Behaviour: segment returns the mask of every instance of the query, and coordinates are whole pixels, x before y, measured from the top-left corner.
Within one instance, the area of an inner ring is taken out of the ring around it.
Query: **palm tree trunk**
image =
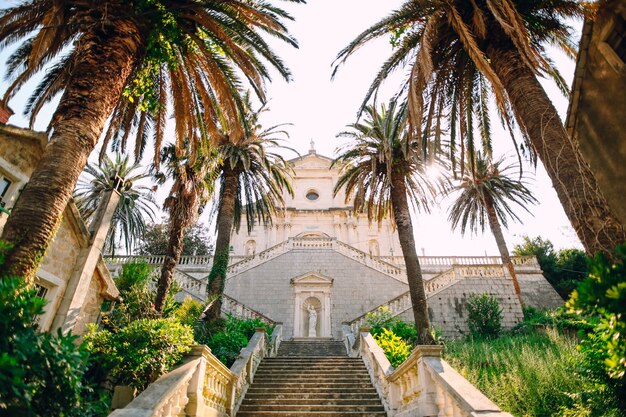
[[[399,239],[405,262],[410,295],[411,299],[414,318],[418,333],[418,344],[435,344],[430,331],[430,325],[422,274],[421,269],[415,248],[415,244],[412,225],[409,208],[406,186],[402,174],[394,172],[391,178],[391,198],[394,218],[398,231]]]
[[[493,235],[494,235],[503,264],[506,266],[511,276],[516,294],[523,309],[525,305],[521,295],[521,291],[514,267],[506,244],[500,224],[497,217],[493,201],[489,198],[485,200],[489,223]]]
[[[78,44],[80,60],[74,65],[71,78],[51,121],[52,135],[37,167],[30,178],[4,228],[1,238],[13,245],[4,265],[0,269],[0,277],[8,274],[33,279],[49,243],[53,238],[59,225],[62,214],[71,196],[78,178],[86,163],[89,155],[97,143],[107,119],[121,95],[123,88],[142,52],[143,35],[135,21],[117,20],[112,23],[104,23],[83,37]]]
[[[224,290],[226,275],[226,269],[228,265],[230,248],[230,239],[234,224],[235,208],[235,202],[237,197],[238,185],[238,173],[230,168],[225,168],[223,173],[224,177],[223,186],[217,220],[217,236],[213,264],[209,278],[208,295],[209,299],[215,298],[211,304],[205,315],[206,320],[211,321],[215,321],[219,319],[221,311],[221,296]]]
[[[611,254],[617,245],[626,241],[626,233],[622,224],[609,207],[599,188],[594,174],[584,159],[575,140],[569,138],[556,110],[535,75],[521,59],[518,53],[506,45],[501,47],[487,49],[487,54],[496,73],[502,82],[512,103],[513,109],[519,123],[524,126],[539,157],[543,163],[566,213],[589,255],[600,251]]]
[[[169,242],[164,262],[162,266],[161,273],[158,284],[154,305],[155,311],[161,315],[164,307],[168,292],[171,286],[173,279],[174,268],[178,264],[183,248],[184,238],[187,228],[185,225],[191,223],[178,216],[172,216],[170,219]]]

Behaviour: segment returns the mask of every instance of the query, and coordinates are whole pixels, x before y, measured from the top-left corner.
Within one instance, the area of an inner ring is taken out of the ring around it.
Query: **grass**
[[[577,341],[553,328],[548,328],[543,331],[536,330],[522,333],[505,335],[497,339],[485,340],[468,339],[446,343],[444,357],[454,368],[504,410],[518,417],[544,417],[553,416],[576,417],[616,417],[621,415],[617,408],[612,405],[611,394],[605,386],[590,379],[580,369],[581,357],[576,348]]]

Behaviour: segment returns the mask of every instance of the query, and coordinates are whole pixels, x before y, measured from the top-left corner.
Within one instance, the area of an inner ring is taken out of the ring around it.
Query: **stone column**
[[[60,327],[64,333],[72,330],[75,326],[79,317],[88,294],[89,287],[102,252],[114,212],[119,202],[120,196],[119,191],[113,190],[106,193],[99,207],[89,228],[90,238],[87,246],[81,249],[77,257],[72,274],[65,290],[64,295],[51,327],[51,331]]]

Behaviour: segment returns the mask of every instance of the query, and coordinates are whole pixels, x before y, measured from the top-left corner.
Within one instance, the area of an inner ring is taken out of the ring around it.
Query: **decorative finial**
[[[315,143],[313,139],[311,139],[310,144],[311,147],[309,152],[311,153],[315,153],[316,152],[315,147]]]

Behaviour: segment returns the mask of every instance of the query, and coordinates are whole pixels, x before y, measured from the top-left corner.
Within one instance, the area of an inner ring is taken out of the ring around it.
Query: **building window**
[[[306,194],[306,198],[311,201],[314,201],[318,199],[319,198],[319,194],[315,191],[310,191]]]
[[[45,299],[46,299],[49,289],[39,284],[35,284],[34,287],[36,291],[36,296],[40,298]]]
[[[5,208],[7,204],[7,198],[9,197],[9,193],[8,192],[12,184],[12,181],[5,177],[1,176],[0,177],[0,207]]]
[[[622,16],[618,14],[615,18],[614,25],[613,29],[606,39],[606,43],[610,45],[611,47],[620,58],[624,62],[626,62],[626,20]]]

